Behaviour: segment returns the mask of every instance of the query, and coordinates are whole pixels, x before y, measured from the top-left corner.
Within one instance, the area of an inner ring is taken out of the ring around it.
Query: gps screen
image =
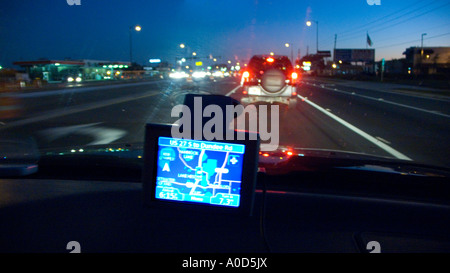
[[[203,203],[212,205],[232,207],[239,207],[240,203],[242,171],[245,149],[245,145],[240,144],[226,143],[158,137],[158,160],[157,164],[155,198],[175,201]]]

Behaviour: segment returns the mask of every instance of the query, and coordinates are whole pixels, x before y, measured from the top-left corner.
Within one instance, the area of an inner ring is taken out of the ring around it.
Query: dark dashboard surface
[[[263,176],[259,173],[253,213],[250,217],[225,214],[203,213],[170,208],[149,208],[142,205],[142,184],[137,182],[117,182],[44,178],[0,179],[0,252],[70,252],[66,248],[68,241],[80,242],[82,252],[280,252],[368,252],[367,245],[370,241],[380,242],[381,252],[450,252],[450,207],[448,197],[448,179],[418,177],[398,174],[348,170],[337,170],[327,172],[311,173],[306,172],[284,175]]]

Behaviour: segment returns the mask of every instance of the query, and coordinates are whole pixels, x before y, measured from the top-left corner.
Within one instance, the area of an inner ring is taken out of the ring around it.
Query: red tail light
[[[298,74],[295,72],[293,72],[291,76],[293,80],[294,80],[298,79]]]
[[[295,92],[292,92],[292,96],[297,96],[297,92],[293,91]]]
[[[246,72],[243,72],[243,77],[245,78],[249,78],[250,75],[248,71],[244,71]]]
[[[274,62],[274,58],[270,57],[265,60],[270,63]]]
[[[244,89],[243,94],[246,95],[247,93],[246,89],[245,91]]]

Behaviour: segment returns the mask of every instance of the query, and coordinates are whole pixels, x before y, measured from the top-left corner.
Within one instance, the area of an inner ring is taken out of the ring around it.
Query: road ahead
[[[280,145],[304,148],[342,150],[417,161],[423,163],[450,167],[450,98],[437,98],[394,92],[373,87],[369,83],[351,86],[317,79],[303,79],[298,92],[299,102],[296,109],[280,109]],[[148,122],[162,123],[173,122],[177,119],[170,116],[172,106],[183,103],[185,93],[218,94],[227,95],[239,100],[242,95],[237,79],[228,78],[215,81],[209,81],[187,84],[170,80],[160,80],[148,82],[123,83],[118,85],[72,87],[64,89],[7,94],[0,94],[0,98],[3,102],[0,110],[0,138],[13,137],[32,137],[40,148],[79,148],[86,145],[142,142],[144,137],[144,124]]]

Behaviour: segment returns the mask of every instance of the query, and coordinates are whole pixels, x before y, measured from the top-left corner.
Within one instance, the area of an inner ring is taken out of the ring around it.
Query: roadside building
[[[57,82],[63,80],[69,76],[73,76],[82,73],[82,68],[85,64],[81,61],[67,60],[37,60],[33,61],[24,61],[14,62],[13,64],[24,68],[26,72],[32,80],[43,80],[47,82]]]
[[[406,49],[403,55],[405,55],[406,63],[409,73],[416,75],[439,75],[450,76],[450,47],[411,47]]]
[[[45,60],[23,61],[15,62],[12,64],[22,67],[32,80],[41,80],[49,83],[56,82],[63,82],[69,79],[74,79],[79,78],[84,81],[87,80],[99,80],[120,78],[123,70],[127,69],[131,63],[127,62],[98,60],[91,60],[86,59],[82,60]]]

